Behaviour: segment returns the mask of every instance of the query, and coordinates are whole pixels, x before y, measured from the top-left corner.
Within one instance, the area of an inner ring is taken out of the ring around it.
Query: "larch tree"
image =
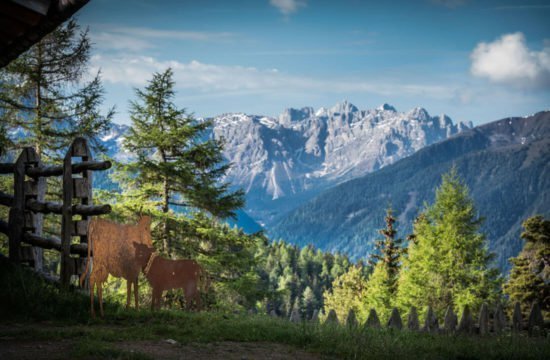
[[[439,316],[443,316],[445,310],[449,305],[456,311],[461,311],[466,304],[473,310],[478,310],[483,302],[494,303],[500,299],[500,279],[498,270],[490,267],[492,256],[487,249],[484,235],[478,231],[483,220],[478,217],[473,201],[470,197],[468,188],[459,178],[455,167],[442,176],[442,183],[436,191],[435,202],[424,211],[414,224],[415,239],[409,243],[408,256],[404,259],[398,284],[398,303],[403,311],[408,311],[412,305],[423,311],[429,304]]]
[[[397,282],[401,265],[401,256],[403,252],[401,245],[403,240],[395,237],[397,232],[394,227],[395,219],[391,208],[387,208],[385,219],[386,227],[378,231],[384,238],[376,241],[376,252],[371,255],[370,263],[374,268],[372,275],[368,278],[367,286],[368,290],[363,300],[364,304],[368,309],[373,308],[377,311],[378,315],[385,321],[389,316],[394,305],[397,292]]]
[[[109,128],[114,111],[113,108],[103,116],[100,111],[104,93],[99,72],[88,81],[91,46],[87,30],[82,31],[74,20],[70,20],[46,36],[22,55],[0,70],[0,116],[10,130],[22,131],[24,135],[15,142],[17,146],[33,146],[38,154],[45,159],[59,159],[61,151],[67,147],[77,135],[88,138],[96,148],[100,147],[96,136]]]
[[[130,112],[132,125],[124,140],[124,148],[136,155],[135,159],[124,166],[125,171],[118,177],[126,191],[125,196],[130,199],[134,199],[133,205],[137,210],[149,206],[151,212],[157,214],[161,221],[160,234],[163,250],[171,255],[173,246],[171,240],[176,238],[177,234],[171,231],[171,224],[177,224],[177,218],[171,209],[176,207],[187,213],[197,210],[205,211],[216,217],[223,218],[235,216],[235,210],[245,205],[243,191],[229,191],[230,184],[221,182],[221,178],[229,168],[229,164],[225,163],[222,155],[223,145],[221,140],[205,139],[205,133],[212,125],[211,121],[198,121],[174,104],[174,88],[173,73],[170,68],[161,73],[155,73],[144,89],[136,89],[136,99],[130,103]]]
[[[334,310],[341,322],[345,320],[349,310],[353,310],[360,322],[365,322],[369,309],[366,308],[363,300],[368,292],[367,281],[364,275],[362,267],[356,266],[351,266],[348,271],[338,277],[333,281],[331,290],[325,291],[324,296],[324,311],[327,315],[330,310]]]
[[[5,129],[14,134],[12,142],[8,142],[7,149],[18,149],[25,146],[33,147],[44,163],[59,161],[69,144],[78,136],[87,138],[94,149],[103,151],[97,137],[110,127],[114,109],[102,114],[100,110],[104,95],[99,72],[90,75],[90,64],[91,46],[87,30],[82,30],[74,20],[70,20],[44,37],[27,51],[0,70],[0,120]],[[43,178],[38,180],[40,195],[44,194],[47,199],[58,199],[61,195],[60,178],[48,178],[48,193],[43,185],[47,181]],[[58,233],[59,221],[38,213],[37,218],[36,234],[41,234],[44,228],[46,232]],[[42,268],[42,250],[35,247],[36,268]],[[52,259],[53,269],[58,258]]]
[[[510,276],[507,282],[504,286],[504,292],[508,295],[511,302],[520,302],[523,311],[526,315],[534,301],[538,302],[541,306],[541,310],[547,313],[550,311],[550,220],[546,220],[543,216],[537,215],[528,219],[523,222],[524,231],[522,232],[521,237],[525,242],[522,250],[517,257],[509,259],[513,266],[510,272]]]

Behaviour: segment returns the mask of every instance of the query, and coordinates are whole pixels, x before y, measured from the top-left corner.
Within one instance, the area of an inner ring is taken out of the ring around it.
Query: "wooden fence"
[[[394,308],[386,325],[387,328],[399,330],[420,331],[445,334],[460,334],[497,335],[509,331],[517,333],[527,331],[530,336],[544,336],[548,331],[539,304],[535,302],[532,305],[528,319],[523,319],[519,302],[515,304],[511,321],[507,320],[503,307],[499,305],[491,312],[487,305],[483,303],[478,318],[474,317],[468,306],[463,309],[460,321],[451,307],[448,308],[441,324],[431,306],[427,308],[423,326],[419,320],[417,309],[413,306],[409,311],[405,324],[397,308]],[[331,309],[322,324],[330,326],[346,326],[351,329],[368,328],[383,328],[375,309],[371,309],[365,324],[359,324],[355,312],[351,309],[342,323],[339,319],[335,311]],[[299,322],[303,320],[299,311],[295,307],[290,316],[290,321]],[[319,322],[319,313],[316,309],[310,321]]]
[[[60,252],[60,279],[63,286],[69,286],[72,275],[79,275],[83,269],[84,259],[87,254],[87,225],[90,216],[109,213],[112,208],[108,205],[92,205],[92,171],[110,169],[111,163],[107,161],[94,161],[86,140],[82,138],[76,138],[66,153],[62,166],[44,166],[33,147],[24,148],[15,163],[0,163],[0,174],[13,174],[13,194],[0,193],[0,204],[9,207],[9,217],[8,222],[0,219],[0,231],[9,237],[9,259],[16,263],[27,263],[41,271],[43,266],[43,249],[54,249]],[[45,202],[46,184],[46,177],[62,176],[62,203]],[[50,213],[61,215],[61,231],[60,238],[43,236],[43,214]],[[79,238],[75,243],[72,238]]]

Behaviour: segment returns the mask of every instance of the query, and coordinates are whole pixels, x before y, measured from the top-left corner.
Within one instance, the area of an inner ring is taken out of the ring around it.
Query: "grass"
[[[544,359],[550,358],[550,341],[545,338],[529,338],[525,336],[474,337],[434,335],[414,332],[383,330],[360,330],[337,326],[325,326],[309,323],[296,324],[262,315],[228,314],[217,312],[191,313],[167,310],[153,313],[147,310],[126,310],[116,305],[108,305],[105,319],[90,319],[88,313],[88,297],[72,292],[65,293],[50,285],[45,284],[28,271],[0,262],[0,287],[9,289],[10,293],[2,291],[0,297],[0,325],[9,325],[0,327],[0,338],[12,338],[24,341],[68,341],[72,343],[71,358],[93,358],[148,359],[148,355],[117,349],[116,344],[120,342],[145,340],[158,341],[173,339],[182,344],[226,341],[247,342],[271,342],[285,344],[330,357],[353,359]]]

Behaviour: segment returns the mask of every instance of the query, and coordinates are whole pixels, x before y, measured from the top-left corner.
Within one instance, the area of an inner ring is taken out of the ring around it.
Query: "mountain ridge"
[[[277,117],[272,117],[239,113],[222,114],[212,119],[214,123],[212,137],[224,139],[226,143],[224,155],[233,165],[227,175],[227,180],[237,186],[244,188],[247,193],[247,212],[262,223],[269,224],[278,216],[325,189],[343,181],[377,170],[415,152],[425,146],[470,128],[471,124],[455,123],[445,114],[432,117],[425,109],[418,107],[405,113],[399,112],[391,105],[384,104],[375,109],[361,110],[347,100],[327,109],[323,107],[316,110],[311,107],[289,108]]]
[[[399,236],[403,237],[412,230],[410,224],[422,206],[422,201],[433,201],[434,191],[440,182],[440,176],[454,164],[468,186],[481,214],[488,216],[482,231],[487,233],[490,249],[497,252],[497,263],[503,269],[507,268],[507,258],[516,255],[521,247],[519,235],[521,223],[525,218],[539,212],[546,215],[550,213],[550,122],[550,112],[541,112],[532,116],[503,119],[468,130],[441,142],[425,147],[412,155],[375,172],[338,185],[318,195],[313,199],[289,213],[268,231],[273,238],[281,237],[300,246],[311,242],[324,250],[343,251],[355,258],[364,256],[371,250],[377,229],[383,227],[383,209],[391,203],[401,220]]]

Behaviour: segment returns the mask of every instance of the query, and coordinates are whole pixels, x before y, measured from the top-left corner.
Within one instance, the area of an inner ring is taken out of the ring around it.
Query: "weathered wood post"
[[[522,322],[523,322],[520,303],[516,301],[514,308],[512,319],[512,331],[515,332],[520,332],[523,328]]]
[[[347,315],[346,320],[346,326],[351,329],[354,329],[358,327],[358,323],[357,318],[353,309],[350,309]]]
[[[473,331],[473,322],[472,317],[469,306],[465,304],[462,314],[458,327],[458,332],[467,334],[471,334]]]
[[[326,319],[324,323],[324,325],[337,325],[339,324],[339,320],[336,313],[334,309],[331,309],[328,314]]]
[[[448,306],[448,307],[445,314],[444,321],[444,328],[445,332],[451,334],[455,332],[457,324],[458,321],[457,316],[454,312],[452,306]]]
[[[416,307],[412,306],[408,315],[407,326],[408,329],[412,331],[418,331],[420,327],[417,310]]]
[[[380,321],[376,312],[375,309],[370,309],[368,317],[366,322],[364,326],[366,328],[380,328],[381,326]]]
[[[539,304],[536,300],[532,305],[528,320],[528,331],[530,336],[534,336],[543,334],[544,330],[544,320],[541,309]]]
[[[14,195],[13,200],[9,214],[9,257],[11,261],[18,263],[23,260],[32,262],[36,268],[42,269],[42,249],[38,248],[32,249],[30,253],[22,253],[21,244],[25,230],[30,230],[41,231],[41,222],[38,223],[35,215],[26,208],[26,204],[27,198],[32,197],[37,198],[40,190],[43,196],[45,189],[39,189],[37,181],[26,181],[25,173],[27,167],[38,167],[40,159],[32,147],[25,147],[21,153],[14,165]]]
[[[82,161],[92,161],[91,153],[84,138],[76,138],[70,147],[64,159],[63,168],[63,193],[62,216],[61,253],[61,282],[63,286],[68,287],[72,276],[80,273],[79,268],[82,262],[75,259],[70,256],[70,248],[73,236],[80,236],[80,243],[87,243],[87,227],[88,213],[81,214],[81,219],[74,221],[73,216],[73,199],[79,199],[82,205],[91,205],[92,201],[92,173],[89,169],[83,171],[81,177],[73,177],[73,166],[72,161],[74,157],[80,157]]]
[[[479,334],[482,335],[487,335],[489,331],[489,316],[488,307],[486,303],[483,303],[480,311],[479,318]]]
[[[494,314],[493,321],[493,330],[495,334],[499,334],[506,328],[507,324],[506,318],[501,304],[498,304]]]
[[[398,309],[394,307],[392,310],[390,317],[387,324],[387,327],[390,328],[394,329],[401,330],[403,326],[402,324],[402,320],[399,313]]]
[[[422,330],[426,332],[438,332],[439,330],[439,326],[437,316],[433,310],[431,306],[428,306],[426,313],[425,322],[424,326]]]

